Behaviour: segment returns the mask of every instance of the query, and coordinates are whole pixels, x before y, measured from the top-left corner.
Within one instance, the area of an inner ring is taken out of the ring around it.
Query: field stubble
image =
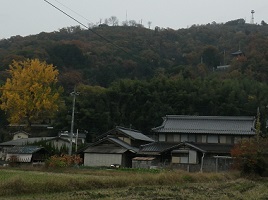
[[[182,171],[171,170],[167,171],[133,170],[114,170],[72,169],[67,169],[60,171],[36,171],[16,169],[0,169],[0,198],[8,200],[19,199],[23,200],[28,199],[51,199],[55,200],[60,199],[68,200],[79,199],[101,199],[105,200],[144,199],[154,199],[158,200],[163,199],[254,199],[268,199],[268,180],[264,178],[246,179],[240,177],[238,173],[189,173]]]

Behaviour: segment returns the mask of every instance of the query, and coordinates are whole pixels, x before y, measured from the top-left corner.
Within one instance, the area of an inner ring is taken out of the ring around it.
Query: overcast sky
[[[228,21],[241,18],[245,19],[248,24],[251,20],[251,10],[255,10],[254,19],[255,23],[260,24],[262,20],[268,23],[268,0],[48,0],[48,1],[66,12],[70,15],[86,25],[89,23],[96,23],[112,16],[116,16],[120,22],[127,20],[125,19],[141,22],[146,27],[148,27],[148,21],[152,21],[151,28],[158,26],[162,28],[171,28],[176,30],[182,28],[187,28],[194,24],[207,24],[214,21],[218,23],[224,23]],[[0,0],[0,21],[1,25],[0,32],[0,39],[18,35],[23,36],[37,34],[41,32],[48,32],[57,31],[61,28],[78,25],[78,23],[69,18],[44,1],[45,0]]]

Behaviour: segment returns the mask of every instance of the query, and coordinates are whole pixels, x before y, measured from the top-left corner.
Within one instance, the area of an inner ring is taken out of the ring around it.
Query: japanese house
[[[212,171],[227,170],[230,166],[232,160],[230,156],[230,152],[236,142],[244,138],[250,138],[255,136],[255,117],[247,116],[196,116],[174,115],[168,115],[163,118],[163,122],[161,126],[152,129],[156,139],[156,142],[140,146],[139,154],[140,160],[143,157],[149,157],[154,158],[156,165],[161,167],[169,165],[191,171]],[[133,162],[137,163],[137,159]]]

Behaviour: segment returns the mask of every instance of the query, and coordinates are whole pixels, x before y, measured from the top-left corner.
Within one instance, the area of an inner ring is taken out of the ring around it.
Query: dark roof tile
[[[222,134],[229,135],[227,134],[242,135],[255,135],[254,127],[255,119],[254,117],[220,116],[196,116],[174,115],[167,115],[164,120],[161,126],[151,129],[155,132],[170,133],[197,133],[204,134],[202,133],[215,134]]]

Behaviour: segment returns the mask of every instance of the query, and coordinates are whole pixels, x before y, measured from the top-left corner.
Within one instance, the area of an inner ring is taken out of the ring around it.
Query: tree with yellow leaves
[[[52,65],[47,64],[46,62],[42,62],[37,59],[28,59],[24,61],[13,61],[9,68],[10,78],[7,79],[5,84],[1,88],[2,92],[0,108],[5,111],[8,115],[8,119],[10,123],[28,124],[26,125],[30,127],[33,122],[39,122],[45,119],[50,119],[55,113],[59,109],[60,101],[60,95],[63,89],[57,86],[57,77],[59,73],[57,69]]]

